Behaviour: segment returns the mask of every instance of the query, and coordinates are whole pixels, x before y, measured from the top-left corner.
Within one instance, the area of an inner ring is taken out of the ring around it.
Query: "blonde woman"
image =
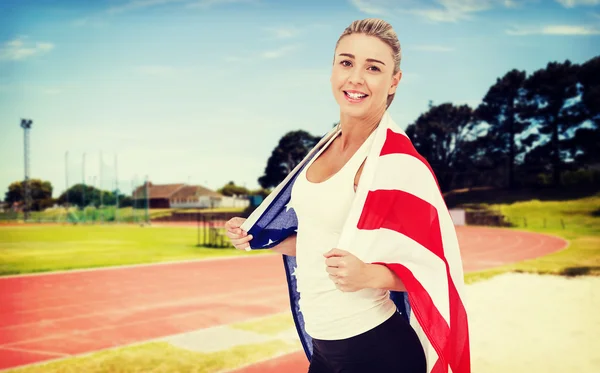
[[[397,35],[389,24],[380,19],[366,19],[354,22],[344,30],[336,45],[331,80],[332,91],[340,109],[340,124],[323,137],[307,156],[247,219],[235,218],[227,222],[227,235],[238,250],[269,249],[282,254],[290,293],[291,309],[301,341],[310,362],[309,373],[342,372],[441,372],[470,373],[470,361],[467,317],[462,298],[464,283],[460,253],[453,224],[429,165],[415,150],[405,133],[393,121],[387,112],[402,76],[400,68],[401,51]]]

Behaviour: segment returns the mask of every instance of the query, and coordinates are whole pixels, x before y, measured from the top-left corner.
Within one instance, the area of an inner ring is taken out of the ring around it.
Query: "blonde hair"
[[[383,20],[374,18],[370,18],[366,19],[353,21],[343,32],[336,43],[336,50],[343,37],[356,33],[376,37],[390,47],[392,51],[392,55],[394,62],[393,76],[400,71],[401,53],[401,47],[397,35],[390,24]],[[393,100],[395,93],[387,96],[387,107],[389,107]]]

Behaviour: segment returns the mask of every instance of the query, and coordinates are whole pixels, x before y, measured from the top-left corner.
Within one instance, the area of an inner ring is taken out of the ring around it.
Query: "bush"
[[[578,169],[580,170],[567,171],[563,172],[561,176],[561,181],[562,185],[567,186],[591,186],[595,185],[600,186],[600,171],[596,170],[592,170]]]

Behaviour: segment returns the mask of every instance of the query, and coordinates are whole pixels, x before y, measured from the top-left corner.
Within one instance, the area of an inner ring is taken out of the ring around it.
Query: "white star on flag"
[[[284,211],[288,212],[290,210],[288,209],[292,209],[294,208],[293,205],[291,198],[290,198],[289,202],[285,205],[286,210]]]

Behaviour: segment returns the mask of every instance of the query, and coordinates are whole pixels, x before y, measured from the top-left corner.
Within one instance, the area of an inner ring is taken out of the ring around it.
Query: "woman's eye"
[[[351,62],[347,60],[344,60],[339,63],[343,66],[351,66]]]
[[[369,69],[372,69],[374,71],[380,71],[380,69],[376,66],[370,66]]]

